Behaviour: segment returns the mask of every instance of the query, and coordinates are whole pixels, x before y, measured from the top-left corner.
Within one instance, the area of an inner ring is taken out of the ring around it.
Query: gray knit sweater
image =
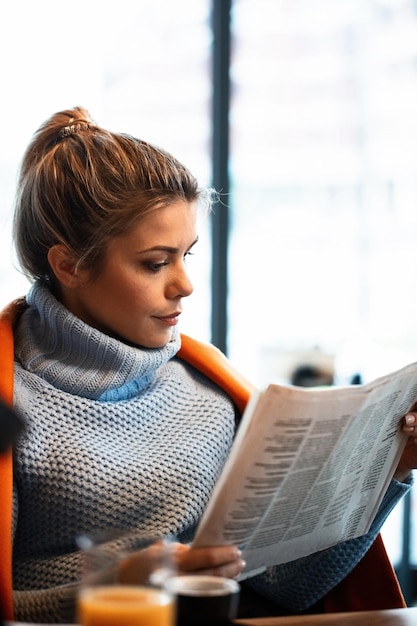
[[[13,574],[15,594],[15,618],[22,621],[65,622],[71,618],[77,581],[80,575],[80,556],[75,539],[82,534],[113,529],[124,533],[127,546],[139,545],[141,534],[172,535],[185,542],[190,541],[215,482],[227,457],[235,432],[235,412],[230,399],[210,381],[175,357],[180,345],[179,335],[175,332],[171,342],[162,349],[143,349],[127,345],[90,327],[69,313],[44,286],[35,283],[27,297],[29,308],[23,313],[15,333],[15,405],[27,420],[27,428],[15,451],[15,517]],[[350,571],[372,542],[389,512],[409,486],[392,481],[371,531],[364,537],[269,571],[250,582],[257,590],[292,610],[302,610],[320,598]]]

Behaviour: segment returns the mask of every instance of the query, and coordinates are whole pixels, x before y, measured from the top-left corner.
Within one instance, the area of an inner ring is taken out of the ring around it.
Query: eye
[[[161,270],[164,266],[168,265],[168,261],[165,261],[161,262],[148,262],[144,264],[146,268],[150,271],[155,273]]]

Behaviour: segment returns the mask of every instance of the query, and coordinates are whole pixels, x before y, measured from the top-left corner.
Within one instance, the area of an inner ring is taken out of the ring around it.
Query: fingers
[[[417,413],[407,413],[404,417],[402,427],[403,432],[410,436],[415,438],[417,444]]]
[[[220,566],[214,568],[210,568],[199,570],[196,573],[203,575],[215,576],[219,576],[228,578],[233,579],[237,579],[242,572],[246,564],[242,559],[238,562],[230,563]]]
[[[246,564],[242,558],[241,551],[234,546],[218,546],[220,547],[202,548],[190,548],[187,550],[182,549],[177,552],[177,562],[178,570],[185,574],[190,572],[208,575],[214,575],[235,578],[241,573]]]
[[[408,440],[402,454],[393,477],[398,481],[402,482],[407,479],[410,474],[417,466],[417,413],[415,412],[416,406],[413,406],[413,410],[407,413],[402,420],[401,427],[402,432],[408,436]]]
[[[202,548],[192,548],[188,545],[173,542],[170,546],[170,556],[174,560],[179,574],[191,573],[220,576],[230,578],[237,578],[241,573],[246,565],[240,550],[234,546],[222,546]],[[161,551],[163,546],[159,544],[136,552],[123,559],[119,565],[117,579],[123,583],[140,583],[147,580],[153,568],[156,559],[160,558]]]

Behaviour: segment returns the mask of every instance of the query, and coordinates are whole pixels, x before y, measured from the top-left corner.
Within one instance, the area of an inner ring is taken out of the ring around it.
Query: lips
[[[156,317],[157,320],[165,324],[172,326],[176,325],[178,323],[178,319],[180,314],[180,312],[176,312],[174,313],[166,316]]]
[[[181,313],[181,311],[177,311],[175,312],[174,312],[165,316],[158,316],[158,319],[167,319],[178,318]]]

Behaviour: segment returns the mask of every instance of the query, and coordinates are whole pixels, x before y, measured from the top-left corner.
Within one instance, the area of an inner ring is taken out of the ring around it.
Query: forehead
[[[134,242],[142,247],[151,247],[155,245],[174,245],[175,241],[179,245],[190,245],[196,236],[197,226],[197,204],[183,201],[178,201],[171,204],[157,208],[146,215],[136,222],[128,232],[121,236],[114,239],[110,246],[122,243]]]
[[[156,225],[159,227],[171,228],[186,221],[186,222],[195,221],[197,214],[197,206],[195,202],[191,203],[183,201],[176,201],[171,204],[165,205],[157,208],[146,215],[140,220],[139,224],[146,228],[151,228]]]

